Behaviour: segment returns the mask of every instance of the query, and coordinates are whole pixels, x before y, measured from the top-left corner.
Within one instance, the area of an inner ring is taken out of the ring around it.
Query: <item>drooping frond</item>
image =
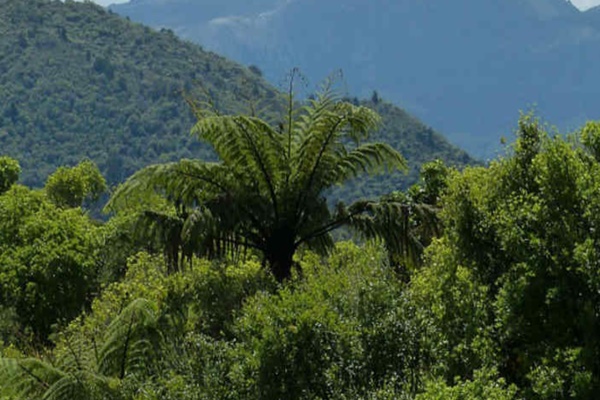
[[[207,257],[210,259],[219,259],[228,256],[235,257],[247,248],[256,247],[255,243],[239,233],[245,231],[239,226],[245,220],[236,218],[233,211],[231,218],[221,219],[222,213],[216,213],[220,216],[216,218],[209,208],[205,207],[201,207],[196,209],[186,220],[182,232],[182,237],[185,243],[190,243],[193,247],[195,254],[202,257]],[[252,236],[254,233],[248,229],[248,236]]]
[[[231,175],[223,165],[215,163],[207,163],[202,161],[184,159],[178,162],[152,165],[142,169],[130,177],[125,183],[118,187],[106,206],[106,210],[113,211],[126,208],[133,205],[145,204],[145,197],[157,193],[175,202],[193,205],[203,198],[212,196],[216,193],[229,190],[229,184],[231,180]]]
[[[314,236],[304,242],[307,246],[310,249],[316,253],[322,255],[327,255],[334,247],[335,243],[333,238],[329,231],[325,232]]]
[[[140,243],[144,243],[146,248],[149,248],[154,251],[158,250],[162,251],[165,257],[169,272],[178,271],[180,268],[181,255],[191,257],[191,248],[187,247],[182,239],[182,232],[186,214],[180,215],[176,215],[172,213],[149,210],[138,212],[133,231],[135,240]]]
[[[435,208],[425,204],[409,204],[392,201],[384,201],[380,202],[362,202],[361,207],[365,208],[365,213],[357,213],[349,219],[349,225],[365,239],[382,239],[391,258],[408,265],[414,266],[419,264],[421,255],[425,246],[424,239],[433,237],[438,231],[438,223]]]
[[[160,341],[160,333],[157,328],[158,316],[155,304],[145,299],[136,299],[124,309],[121,313],[108,327],[104,342],[99,354],[99,371],[102,375],[122,379],[127,375],[142,371],[147,367],[147,363],[153,360],[151,356]]]
[[[36,359],[31,358],[23,359],[16,359],[0,358],[0,394],[9,398],[26,399],[42,398],[43,394],[64,377],[64,373],[48,364]]]
[[[335,183],[340,183],[350,179],[355,178],[363,174],[375,174],[387,171],[407,169],[407,165],[406,160],[395,150],[387,144],[383,143],[368,143],[360,146],[342,155],[339,159],[336,167],[332,172],[332,176],[326,180]],[[327,178],[327,173],[323,175]]]
[[[41,400],[86,400],[90,399],[90,393],[84,382],[74,375],[67,374],[51,386],[44,394]]]

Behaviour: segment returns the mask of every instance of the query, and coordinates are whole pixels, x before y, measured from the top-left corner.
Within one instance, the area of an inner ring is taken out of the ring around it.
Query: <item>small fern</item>
[[[0,395],[17,400],[41,399],[46,400],[116,400],[122,398],[119,389],[123,380],[147,373],[152,364],[158,362],[158,354],[163,343],[161,334],[158,328],[158,312],[155,304],[144,299],[137,299],[131,303],[111,322],[106,331],[98,354],[88,346],[84,349],[84,343],[67,344],[69,350],[58,359],[55,367],[47,362],[34,358],[16,359],[0,358]]]

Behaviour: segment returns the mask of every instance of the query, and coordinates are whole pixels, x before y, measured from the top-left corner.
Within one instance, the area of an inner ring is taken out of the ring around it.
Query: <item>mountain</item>
[[[43,0],[0,0],[0,152],[17,158],[23,167],[22,182],[38,187],[57,166],[74,164],[87,157],[95,161],[111,183],[120,182],[142,166],[187,157],[213,158],[211,150],[188,135],[194,120],[182,93],[211,99],[215,107],[224,112],[244,112],[251,100],[270,109],[271,117],[277,117],[282,94],[262,78],[256,69],[247,68],[178,38],[169,30],[157,31],[130,21],[91,3],[66,2]],[[384,127],[377,137],[393,144],[403,152],[413,166],[413,173],[407,177],[378,182],[388,191],[415,181],[414,171],[422,161],[438,157],[457,165],[474,162],[467,154],[451,145],[436,133],[400,109],[378,100],[378,106],[383,115]]]
[[[463,147],[481,156],[495,153],[502,135],[510,137],[520,111],[534,108],[542,117],[564,129],[574,128],[586,119],[600,118],[600,110],[596,105],[600,89],[600,76],[595,71],[600,62],[600,11],[596,8],[582,13],[566,0],[435,0],[425,1],[403,0],[300,0],[264,1],[249,10],[242,9],[243,2],[230,1],[222,8],[207,6],[204,1],[160,0],[137,0],[128,4],[112,6],[113,10],[136,20],[148,22],[157,27],[169,27],[179,34],[247,65],[257,65],[269,80],[276,82],[292,67],[299,67],[313,83],[337,68],[343,69],[351,92],[364,96],[376,89],[384,97],[406,108]],[[187,23],[170,12],[170,6],[179,9],[181,14],[194,21]],[[143,13],[152,10],[153,21],[144,18]]]
[[[208,157],[207,149],[200,149],[196,141],[186,135],[194,120],[183,98],[182,90],[190,90],[200,82],[206,92],[215,94],[221,108],[230,110],[239,109],[243,101],[242,88],[252,89],[263,98],[277,97],[277,91],[246,68],[177,38],[171,31],[156,32],[146,27],[129,22],[93,4],[75,2],[0,0],[0,99],[0,148],[2,152],[18,158],[24,170],[23,181],[29,185],[40,185],[48,174],[58,166],[76,164],[83,156],[95,160],[113,183],[121,180],[148,163],[192,156],[198,152]]]

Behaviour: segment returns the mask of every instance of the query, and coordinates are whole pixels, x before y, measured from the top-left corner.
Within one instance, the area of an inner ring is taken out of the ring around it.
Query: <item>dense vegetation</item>
[[[93,222],[72,198],[93,200],[104,185],[89,160],[73,168],[56,170],[42,190],[32,190],[14,183],[19,169],[12,159],[2,158],[2,182],[8,182],[0,198],[0,285],[1,323],[0,399],[494,399],[596,399],[600,393],[599,245],[600,123],[590,123],[570,137],[549,137],[540,123],[528,115],[521,119],[516,143],[505,156],[485,167],[470,167],[461,172],[437,162],[426,164],[420,182],[406,191],[388,194],[364,211],[362,222],[354,225],[364,240],[360,244],[341,242],[327,246],[308,242],[294,249],[295,268],[282,277],[267,249],[247,245],[271,228],[300,227],[294,219],[273,217],[295,202],[275,207],[271,202],[303,181],[301,164],[327,153],[323,168],[314,171],[317,187],[304,212],[311,228],[326,223],[324,188],[338,181],[335,174],[373,171],[386,160],[401,160],[390,147],[369,143],[348,152],[342,134],[363,138],[377,117],[370,110],[323,96],[293,115],[292,130],[279,131],[253,116],[216,116],[199,111],[195,132],[213,145],[222,162],[211,163],[189,160],[148,167],[135,174],[111,199],[120,211],[104,224]],[[270,148],[286,142],[306,157],[288,158],[290,169],[272,170],[280,162]],[[236,163],[241,160],[265,176],[252,183]],[[425,252],[413,254],[406,247],[418,240]],[[240,225],[228,225],[227,212],[240,216]],[[351,214],[353,208],[336,207],[337,218]],[[323,147],[323,131],[338,144]],[[183,214],[191,217],[192,229],[186,230]],[[72,182],[57,192],[55,182]],[[173,257],[183,262],[173,269]],[[347,123],[345,130],[330,129]]]
[[[102,172],[91,159],[56,168],[38,189],[18,183],[22,168],[16,159],[0,155],[0,400],[303,399],[518,400],[597,399],[600,392],[600,122],[591,122],[569,136],[549,135],[543,125],[529,114],[520,119],[515,144],[489,166],[473,166],[458,170],[437,159],[423,164],[418,183],[404,190],[401,185],[374,188],[388,193],[369,199],[350,184],[357,177],[403,169],[407,163],[397,149],[424,153],[422,146],[434,145],[440,138],[408,117],[402,130],[419,136],[422,144],[376,141],[379,116],[372,108],[398,112],[374,95],[370,102],[338,98],[329,86],[306,101],[295,101],[293,80],[288,97],[272,92],[285,102],[278,113],[221,114],[219,105],[188,100],[195,121],[191,137],[202,140],[213,159],[185,158],[141,168],[109,195],[107,221],[94,220],[86,209],[103,198],[108,186]],[[354,241],[335,242],[331,231],[345,227]],[[39,2],[40,6],[76,11],[74,3]],[[358,197],[354,202],[333,201],[335,185],[342,185],[343,198]],[[0,3],[12,11],[22,9],[12,0]],[[399,128],[389,123],[380,133]]]
[[[333,245],[331,231],[348,224],[377,236],[376,218],[391,217],[394,209],[401,218],[402,207],[392,207],[392,202],[385,203],[390,207],[381,207],[376,203],[362,200],[346,206],[340,201],[332,214],[324,194],[328,189],[365,174],[407,168],[404,158],[388,144],[368,142],[372,131],[378,127],[379,116],[369,108],[341,101],[327,88],[301,109],[290,94],[287,118],[282,125],[272,126],[258,117],[221,115],[210,109],[195,108],[199,120],[191,132],[211,144],[221,161],[217,163],[185,159],[175,163],[150,166],[136,173],[115,192],[108,205],[111,210],[126,210],[133,199],[160,196],[170,204],[172,211],[169,215],[156,209],[146,210],[146,217],[162,230],[162,226],[177,227],[173,261],[175,269],[181,269],[183,260],[194,255],[223,256],[238,249],[259,251],[275,277],[281,282],[291,277],[294,255],[301,246],[325,255]]]
[[[95,162],[110,184],[121,182],[135,171],[149,164],[188,158],[209,159],[214,156],[204,144],[185,134],[193,124],[194,118],[184,98],[183,90],[195,98],[210,99],[221,112],[247,112],[251,106],[269,112],[274,119],[279,117],[281,95],[261,78],[257,69],[248,69],[179,39],[167,29],[157,32],[119,17],[91,3],[38,0],[0,0],[0,147],[3,153],[18,159],[22,167],[21,182],[29,186],[41,187],[50,173],[60,166],[73,166],[86,157]],[[415,180],[421,161],[438,157],[455,166],[474,161],[464,153],[450,145],[440,136],[402,111],[381,101],[378,108],[383,120],[383,129],[375,138],[394,145],[408,160],[412,173],[384,184],[387,188],[400,182],[405,186]]]

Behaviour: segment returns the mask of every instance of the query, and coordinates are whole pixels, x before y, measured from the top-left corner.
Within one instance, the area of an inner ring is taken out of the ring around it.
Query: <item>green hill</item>
[[[156,31],[129,21],[90,3],[66,2],[43,0],[0,0],[0,152],[18,158],[23,168],[22,180],[26,185],[39,186],[58,165],[72,165],[86,157],[95,161],[111,183],[119,182],[144,165],[186,157],[210,157],[210,150],[187,135],[194,120],[181,92],[200,88],[214,100],[216,106],[225,112],[245,111],[248,99],[260,101],[274,109],[281,94],[254,70],[249,69],[178,38],[169,30]],[[448,144],[443,138],[394,106],[382,102],[375,107],[383,116],[384,128],[377,137],[396,145],[415,168],[423,161],[438,157],[456,165],[473,161],[465,153]],[[369,185],[369,193],[378,186],[404,185],[416,176],[412,174]]]

